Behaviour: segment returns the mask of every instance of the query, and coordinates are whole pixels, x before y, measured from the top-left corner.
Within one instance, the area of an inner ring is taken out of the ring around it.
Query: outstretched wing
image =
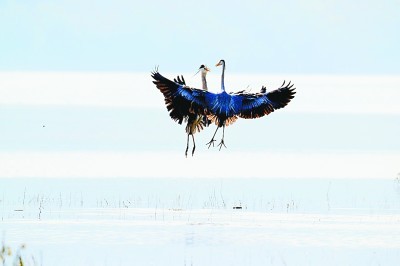
[[[261,90],[261,93],[242,93],[236,96],[242,98],[242,107],[240,112],[239,117],[243,118],[248,119],[258,118],[269,114],[275,110],[285,107],[294,97],[295,92],[293,86],[294,85],[289,82],[286,86],[284,81],[283,84],[277,89],[270,92],[262,93],[266,91],[264,86]]]
[[[171,118],[176,121],[180,124],[191,114],[205,114],[206,110],[205,97],[205,91],[189,87],[183,84],[185,83],[183,76],[181,80],[178,76],[177,82],[172,81],[168,79],[163,76],[157,71],[152,72],[153,82],[160,91],[164,96],[166,106],[169,112]]]

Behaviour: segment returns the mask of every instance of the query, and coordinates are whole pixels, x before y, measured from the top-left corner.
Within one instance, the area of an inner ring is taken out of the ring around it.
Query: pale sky
[[[398,1],[162,1],[93,1],[64,0],[23,1],[3,0],[0,6],[0,177],[98,177],[102,176],[129,177],[140,176],[239,177],[391,177],[397,175],[400,150],[399,100],[400,96],[400,46]],[[227,91],[248,90],[257,91],[265,84],[269,91],[279,86],[283,80],[292,81],[297,89],[296,97],[287,107],[261,119],[239,121],[227,128],[225,138],[228,149],[219,152],[205,147],[215,128],[208,128],[196,136],[197,150],[194,158],[184,159],[186,140],[184,129],[169,118],[162,96],[152,83],[149,73],[157,66],[169,78],[183,73],[189,86],[200,87],[200,76],[192,76],[203,63],[213,70],[208,76],[210,91],[218,91],[221,69],[213,66],[222,58],[227,62],[226,83]],[[206,166],[223,166],[214,171],[190,172],[199,165]],[[158,169],[147,169],[147,162],[160,163]],[[245,171],[244,165],[258,165]],[[259,167],[269,165],[268,171]]]
[[[235,73],[313,74],[400,74],[399,33],[400,19],[398,15],[399,0],[369,1],[347,1],[343,0],[321,1],[312,0],[296,1],[136,1],[125,0],[105,1],[59,0],[25,1],[3,0],[0,4],[0,71],[15,70],[56,71],[133,71],[148,72],[159,64],[165,71],[186,72],[202,64],[214,64],[221,58],[227,60],[229,69]]]

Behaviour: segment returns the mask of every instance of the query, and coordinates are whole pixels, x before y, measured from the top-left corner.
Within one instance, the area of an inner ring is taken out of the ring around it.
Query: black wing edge
[[[174,79],[174,83],[175,82],[181,85],[186,85],[185,79],[184,79],[183,75],[179,76],[176,76],[178,77]]]
[[[180,84],[170,80],[161,75],[158,71],[158,67],[156,67],[154,71],[151,72],[151,75],[154,80],[153,82],[163,95],[164,96],[165,104],[171,118],[180,124],[187,118],[187,111],[185,112],[182,107],[178,102],[179,100],[174,99],[173,95],[179,88]]]
[[[267,92],[266,95],[270,101],[272,101],[274,109],[279,109],[284,107],[293,99],[296,92],[293,86],[295,85],[291,83],[291,81],[286,85],[285,86],[286,81],[284,81],[282,85],[277,89],[270,92]]]

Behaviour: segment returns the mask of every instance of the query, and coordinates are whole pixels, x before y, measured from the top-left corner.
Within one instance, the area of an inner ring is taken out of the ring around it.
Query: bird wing
[[[184,79],[183,75],[179,76],[176,76],[178,77],[174,79],[174,82],[179,84],[182,85],[186,85],[185,79]]]
[[[160,91],[164,96],[166,106],[169,112],[171,118],[176,121],[180,124],[182,124],[183,120],[188,118],[189,114],[205,114],[206,111],[205,96],[206,91],[189,87],[184,85],[185,81],[178,78],[177,82],[172,81],[168,79],[163,76],[157,71],[152,72],[153,82]]]
[[[269,114],[275,110],[285,107],[294,97],[295,92],[293,86],[294,85],[289,82],[286,86],[284,81],[283,83],[278,89],[268,92],[262,93],[266,91],[264,86],[261,90],[261,93],[241,93],[234,96],[242,98],[242,106],[240,112],[239,117],[243,118],[248,119],[258,118]]]

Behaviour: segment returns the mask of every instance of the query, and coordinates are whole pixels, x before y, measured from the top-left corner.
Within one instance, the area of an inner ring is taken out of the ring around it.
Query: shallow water
[[[0,228],[7,243],[15,248],[23,242],[28,246],[22,252],[28,262],[32,262],[31,255],[42,265],[247,265],[396,265],[400,258],[400,185],[398,180],[376,179],[211,179],[183,179],[143,178],[139,179],[0,179],[1,217]]]
[[[342,212],[347,209],[362,210],[373,212],[400,209],[400,179],[333,179],[273,178],[269,179],[255,178],[138,178],[127,179],[118,178],[100,179],[54,179],[46,178],[40,179],[28,178],[26,179],[0,179],[0,197],[3,206],[10,206],[22,209],[35,207],[41,202],[43,206],[48,206],[53,209],[80,208],[148,208],[197,209],[207,208],[230,209],[235,206],[239,206],[250,211],[264,212],[281,212],[285,211],[298,212]]]

